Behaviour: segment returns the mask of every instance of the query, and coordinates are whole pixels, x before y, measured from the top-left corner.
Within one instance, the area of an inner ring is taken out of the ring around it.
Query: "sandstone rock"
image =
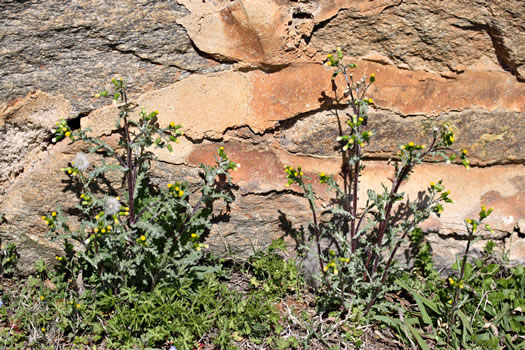
[[[481,204],[495,208],[493,214],[486,220],[497,232],[493,235],[481,230],[484,237],[503,238],[507,232],[512,232],[518,218],[525,217],[525,207],[523,201],[524,192],[522,182],[524,167],[520,165],[496,166],[485,168],[472,168],[466,171],[462,166],[449,164],[423,164],[418,166],[408,182],[401,186],[401,191],[406,192],[406,198],[413,200],[418,197],[419,191],[425,191],[431,181],[435,182],[442,179],[445,186],[450,191],[455,203],[446,205],[444,212],[439,220],[430,220],[424,226],[427,230],[439,232],[444,235],[465,234],[466,232],[463,222],[465,218],[475,218],[479,211]],[[250,194],[262,194],[274,191],[286,191],[283,165],[302,166],[306,176],[316,179],[320,171],[336,176],[340,172],[341,160],[337,157],[313,157],[306,155],[294,155],[269,147],[248,146],[244,144],[232,143],[224,146],[231,158],[242,164],[241,168],[233,174],[234,180],[238,183],[241,193]],[[382,161],[369,161],[366,165],[361,181],[360,200],[365,201],[367,187],[380,192],[382,182],[388,185],[388,180],[394,168]],[[209,163],[213,160],[214,145],[203,145],[194,149],[186,161],[190,164]],[[325,187],[318,184],[317,180],[313,180],[314,188],[321,189]],[[324,201],[329,200],[324,193]],[[293,186],[291,191],[298,191]]]
[[[451,70],[460,65],[467,66],[476,65],[479,61],[488,60],[501,69],[517,75],[522,81],[521,67],[525,64],[524,55],[525,32],[522,27],[520,18],[525,10],[523,3],[519,1],[477,1],[475,7],[470,1],[442,2],[431,2],[412,0],[395,2],[378,12],[367,12],[354,8],[340,8],[336,17],[317,27],[311,38],[311,46],[324,53],[332,52],[335,46],[341,46],[343,51],[356,58],[366,55],[373,50],[387,57],[398,65],[414,70],[425,70],[444,71]]]
[[[523,234],[520,235],[514,232],[511,237],[507,238],[505,241],[505,250],[509,252],[509,256],[508,257],[511,263],[518,265],[525,265],[525,239]]]
[[[0,224],[0,236],[6,241],[12,241],[18,245],[21,257],[19,263],[19,267],[24,273],[31,270],[34,262],[41,258],[49,258],[60,252],[62,245],[53,243],[46,237],[47,227],[40,217],[60,207],[73,216],[76,212],[72,209],[77,203],[77,199],[74,193],[67,189],[70,185],[70,180],[60,169],[68,164],[76,152],[81,150],[78,145],[72,148],[66,140],[48,150],[41,153],[39,159],[34,161],[33,165],[16,178],[16,182],[10,186],[0,202],[0,212],[5,214],[5,221]]]
[[[403,117],[393,113],[386,113],[379,110],[371,111],[368,124],[374,135],[370,144],[364,150],[366,155],[375,159],[388,159],[394,152],[400,144],[413,141],[419,144],[427,143],[432,134],[432,127],[445,123],[451,124],[456,135],[455,147],[468,150],[468,157],[472,165],[487,165],[516,163],[525,161],[523,152],[525,136],[524,112],[502,112],[470,109],[462,112],[450,112],[441,114],[437,117],[419,116],[411,116]],[[350,109],[334,109],[315,113],[313,112],[300,118],[281,123],[281,132],[278,136],[281,147],[289,152],[322,156],[330,155],[334,156],[339,153],[335,148],[335,140],[339,133],[339,128],[347,129],[345,122],[351,113]]]
[[[348,113],[346,101],[341,99],[344,87],[341,75],[333,85],[330,78],[333,70],[320,64],[338,45],[358,67],[353,76],[376,73],[376,82],[369,92],[374,101],[369,120],[375,136],[366,151],[368,161],[361,184],[361,202],[368,187],[378,190],[393,169],[385,163],[403,141],[424,142],[433,123],[449,122],[456,132],[457,146],[468,150],[473,166],[469,172],[457,165],[423,164],[402,188],[411,200],[432,181],[442,179],[457,203],[446,207],[442,217],[429,219],[423,227],[431,234],[433,247],[444,267],[461,251],[465,236],[463,218],[476,216],[482,203],[496,208],[489,221],[497,233],[480,232],[484,241],[493,237],[501,246],[525,217],[524,144],[525,133],[524,34],[521,18],[525,10],[521,1],[427,2],[416,0],[312,0],[300,1],[266,0],[147,2],[96,3],[85,0],[67,2],[1,2],[0,67],[0,146],[0,210],[8,221],[0,224],[0,236],[22,244],[24,268],[29,269],[33,261],[60,248],[44,239],[45,228],[39,217],[59,205],[72,214],[76,198],[60,170],[83,146],[63,142],[50,147],[52,127],[57,119],[80,116],[81,127],[115,144],[115,105],[99,108],[104,102],[91,98],[111,77],[122,76],[130,85],[131,93],[148,111],[159,110],[160,124],[183,123],[186,135],[172,153],[158,152],[160,160],[153,172],[153,181],[159,185],[187,178],[196,192],[200,162],[213,163],[218,146],[224,145],[231,158],[243,165],[233,176],[239,187],[228,220],[215,227],[208,241],[217,250],[227,247],[242,256],[282,235],[308,234],[309,211],[297,188],[284,188],[283,165],[303,165],[306,175],[314,179],[321,170],[336,175],[342,166],[333,140],[340,134],[336,119]],[[320,196],[319,207],[326,210],[330,194],[320,184],[313,184]],[[525,259],[518,248],[512,258],[519,262]],[[37,89],[44,91],[16,100]]]
[[[61,118],[69,119],[70,113],[70,104],[62,97],[57,97],[38,91],[21,99],[0,105],[0,140],[0,195],[4,193],[7,188],[24,169],[31,167],[33,162],[37,160],[40,153],[47,148],[54,132],[55,123]]]

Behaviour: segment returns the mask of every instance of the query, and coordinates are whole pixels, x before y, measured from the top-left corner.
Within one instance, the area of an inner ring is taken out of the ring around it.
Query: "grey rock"
[[[4,1],[0,2],[0,101],[12,100],[35,90],[62,94],[72,101],[72,114],[86,113],[102,104],[92,96],[104,88],[104,83],[115,77],[121,77],[130,85],[132,94],[162,87],[186,77],[190,72],[206,72],[223,69],[228,67],[202,57],[194,48],[183,27],[177,24],[176,20],[188,12],[174,1],[123,1],[119,2],[79,0],[67,1],[33,1]]]

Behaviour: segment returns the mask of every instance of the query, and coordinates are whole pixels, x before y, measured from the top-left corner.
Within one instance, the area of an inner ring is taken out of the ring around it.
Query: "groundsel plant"
[[[448,330],[448,338],[451,339],[451,332],[456,323],[456,317],[458,309],[459,309],[458,304],[460,301],[461,291],[463,290],[464,286],[465,269],[467,265],[467,259],[471,245],[481,238],[479,237],[473,238],[478,231],[478,227],[484,225],[485,230],[494,233],[490,225],[481,223],[493,212],[493,208],[487,209],[485,205],[482,204],[478,219],[471,219],[469,218],[465,219],[465,225],[468,234],[467,243],[462,259],[461,264],[456,263],[457,266],[460,266],[459,275],[456,281],[453,277],[449,277],[449,283],[453,290],[453,294],[452,299],[448,301],[451,305],[450,318],[450,326]]]
[[[381,309],[376,303],[391,287],[389,276],[395,263],[394,258],[402,243],[407,241],[414,234],[419,233],[418,225],[433,213],[438,216],[443,212],[443,204],[453,202],[441,181],[431,182],[424,194],[414,201],[407,198],[400,190],[402,184],[408,180],[416,165],[426,160],[434,160],[441,157],[450,162],[459,157],[463,165],[468,169],[467,150],[459,151],[453,150],[454,135],[450,125],[446,124],[433,128],[427,144],[416,144],[412,141],[402,144],[391,162],[394,170],[390,186],[382,184],[382,193],[368,188],[366,201],[358,201],[360,177],[364,167],[362,149],[372,141],[374,133],[368,126],[368,109],[375,102],[366,94],[376,78],[374,73],[355,81],[352,72],[356,64],[343,64],[343,53],[338,48],[336,56],[328,55],[327,65],[335,68],[332,79],[342,74],[346,83],[344,96],[348,101],[352,114],[348,114],[346,130],[342,130],[335,141],[341,153],[342,167],[339,180],[323,172],[318,175],[318,180],[334,192],[335,198],[331,207],[330,221],[321,223],[316,203],[317,198],[301,167],[286,166],[287,186],[298,185],[308,200],[313,219],[312,225],[315,243],[314,253],[318,258],[321,280],[327,293],[327,302],[332,305],[342,305],[346,311],[356,308],[358,312],[364,314]]]
[[[113,94],[103,91],[95,96],[113,98],[119,109],[115,132],[119,134],[118,147],[113,147],[100,138],[90,136],[89,130],[73,131],[63,119],[57,123],[55,142],[67,137],[73,142],[82,142],[89,145],[89,154],[78,153],[64,169],[79,190],[77,208],[80,213],[79,225],[71,225],[64,213],[59,209],[42,218],[49,227],[49,235],[53,240],[60,239],[75,241],[80,248],[76,254],[68,254],[64,257],[57,257],[57,261],[65,266],[72,279],[82,284],[86,281],[102,285],[103,289],[117,293],[122,286],[133,286],[141,290],[152,290],[160,281],[169,283],[181,276],[202,275],[204,269],[197,264],[208,246],[202,242],[212,225],[214,201],[223,200],[229,204],[233,199],[231,191],[232,184],[229,172],[237,169],[240,165],[230,160],[222,147],[217,151],[215,166],[202,165],[200,197],[190,201],[189,183],[184,181],[169,184],[163,188],[153,185],[149,180],[151,165],[156,158],[152,150],[165,148],[173,152],[171,142],[177,142],[183,134],[181,125],[172,122],[165,127],[159,126],[158,111],[148,113],[143,109],[135,113],[139,106],[127,99],[125,85],[122,80],[113,79]],[[103,175],[111,171],[121,172],[124,190],[121,194],[109,187],[111,193],[101,194],[99,188],[104,188]],[[91,165],[91,160],[103,156],[98,164]]]

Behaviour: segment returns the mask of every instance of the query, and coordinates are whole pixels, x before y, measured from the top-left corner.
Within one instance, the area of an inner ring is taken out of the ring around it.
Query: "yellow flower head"
[[[80,304],[76,304],[76,308],[79,309],[80,309],[81,305]]]
[[[106,229],[104,228],[102,228],[101,231],[101,233],[106,233]]]
[[[58,214],[56,212],[52,212],[51,216],[52,215],[54,217]]]
[[[448,280],[449,280],[450,285],[453,285],[455,282],[453,278],[449,278]]]
[[[185,191],[180,190],[178,193],[178,194],[180,197],[183,196],[184,192]]]
[[[42,301],[46,298],[44,296],[40,296],[40,300]]]
[[[433,183],[432,181],[430,184],[431,187],[434,187],[435,185],[434,181]]]
[[[411,141],[407,144],[411,147],[415,146],[414,145],[414,142]]]
[[[325,177],[326,176],[324,172],[322,172],[318,175],[321,177]]]
[[[42,327],[41,330],[43,333],[46,332],[46,328],[44,327]]]
[[[175,127],[175,123],[174,122],[170,122],[170,127],[173,128]]]
[[[146,239],[147,238],[143,235],[141,235],[140,238],[140,240],[144,242]]]

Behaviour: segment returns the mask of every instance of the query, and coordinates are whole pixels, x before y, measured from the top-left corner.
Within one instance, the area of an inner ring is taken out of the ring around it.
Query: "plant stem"
[[[464,275],[465,268],[467,260],[467,256],[469,251],[473,235],[473,230],[467,227],[469,233],[468,238],[467,245],[463,256],[461,268],[459,278],[457,282],[458,285],[456,286],[454,294],[454,298],[452,306],[450,319],[450,323],[448,331],[448,338],[450,339],[451,330],[455,323],[456,309],[458,302],[460,294],[460,290],[459,285],[463,279]]]
[[[321,253],[320,235],[319,228],[315,206],[315,202],[314,204],[313,199],[311,196],[307,196],[312,214],[315,234],[316,241],[317,251],[319,258],[320,269],[321,269],[324,278],[327,283],[329,282],[326,279],[326,273],[324,269],[324,265]],[[303,189],[306,193],[308,190],[304,184],[303,182]]]

